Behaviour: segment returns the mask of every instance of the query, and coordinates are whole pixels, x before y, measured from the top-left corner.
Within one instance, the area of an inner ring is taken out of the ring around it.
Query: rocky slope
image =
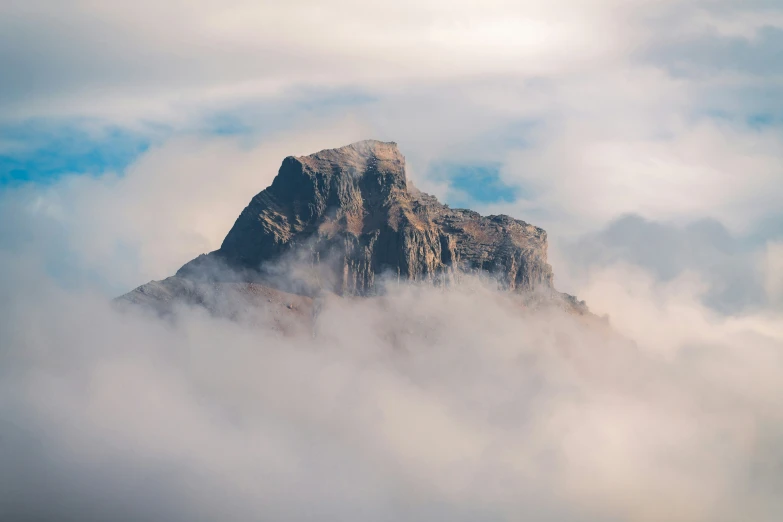
[[[286,157],[272,185],[255,196],[241,213],[218,250],[195,259],[183,266],[173,278],[140,287],[122,298],[126,301],[162,304],[182,300],[200,302],[202,297],[194,297],[205,285],[248,284],[277,288],[293,294],[316,296],[325,291],[345,295],[368,296],[380,292],[384,280],[450,284],[468,272],[492,276],[504,290],[532,292],[557,300],[574,311],[583,312],[584,304],[553,290],[553,273],[547,261],[547,236],[545,230],[504,215],[483,217],[470,210],[452,209],[414,188],[406,178],[405,161],[396,144],[366,140],[336,149],[326,150],[304,157]]]

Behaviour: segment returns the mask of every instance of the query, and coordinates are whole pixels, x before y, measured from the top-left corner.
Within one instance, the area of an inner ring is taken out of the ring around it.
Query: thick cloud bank
[[[316,336],[309,327],[289,334],[214,318],[197,309],[182,309],[176,319],[160,319],[139,311],[119,311],[100,296],[63,290],[38,274],[18,275],[15,293],[3,302],[0,320],[0,517],[6,520],[341,520],[396,520],[689,521],[780,520],[783,479],[783,339],[782,331],[713,317],[689,297],[687,284],[661,293],[628,270],[614,269],[595,280],[603,297],[623,311],[617,329],[641,337],[634,342],[615,333],[600,319],[571,316],[559,311],[522,309],[517,300],[473,280],[450,290],[401,285],[380,299],[328,299],[319,315]]]

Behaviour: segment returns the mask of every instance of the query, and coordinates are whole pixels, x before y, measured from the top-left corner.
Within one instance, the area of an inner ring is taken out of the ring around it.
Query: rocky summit
[[[493,278],[505,290],[546,296],[581,314],[585,304],[553,290],[553,272],[547,261],[547,235],[543,229],[505,215],[482,216],[471,210],[450,208],[415,188],[406,176],[404,158],[395,143],[368,140],[302,157],[286,157],[271,185],[253,197],[237,219],[218,250],[200,256],[184,265],[174,277],[145,285],[123,296],[121,300],[157,305],[180,301],[204,303],[205,286],[246,284],[274,288],[293,294],[315,296],[327,291],[338,295],[367,296],[377,294],[388,280],[450,285],[469,273]]]

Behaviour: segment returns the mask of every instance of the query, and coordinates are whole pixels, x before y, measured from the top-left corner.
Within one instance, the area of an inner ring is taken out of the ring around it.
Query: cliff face
[[[507,216],[483,217],[473,211],[452,209],[409,185],[405,172],[405,160],[394,143],[363,141],[337,149],[325,150],[309,156],[286,158],[271,186],[256,195],[242,212],[218,250],[186,264],[177,274],[183,277],[195,277],[214,261],[248,275],[296,250],[299,254],[297,260],[319,266],[319,283],[340,294],[367,295],[377,292],[379,276],[388,275],[401,280],[444,282],[463,272],[480,271],[494,274],[505,288],[527,290],[552,286],[552,271],[546,260],[546,234],[544,230]]]
[[[255,196],[241,213],[218,250],[200,256],[183,266],[174,277],[140,287],[120,299],[166,309],[174,302],[202,303],[209,309],[222,309],[204,298],[205,293],[237,289],[236,285],[247,285],[255,296],[261,288],[274,287],[294,295],[316,296],[328,291],[343,295],[369,296],[379,292],[382,278],[447,285],[467,273],[485,274],[496,279],[502,288],[513,291],[534,291],[555,299],[569,309],[581,313],[585,306],[573,297],[553,291],[551,266],[547,263],[547,238],[545,230],[504,215],[483,217],[470,210],[452,209],[414,188],[406,179],[405,161],[396,144],[364,140],[338,149],[326,150],[304,157],[286,157],[272,185]],[[280,303],[294,300],[290,297],[283,297]]]

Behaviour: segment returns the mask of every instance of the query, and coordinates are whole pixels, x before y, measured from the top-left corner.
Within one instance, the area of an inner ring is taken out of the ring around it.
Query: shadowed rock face
[[[175,278],[201,282],[263,283],[304,295],[315,295],[327,290],[342,295],[372,295],[379,291],[381,277],[390,276],[393,280],[449,283],[467,272],[494,276],[503,288],[521,291],[539,290],[564,298],[572,306],[580,306],[572,297],[558,294],[552,288],[552,270],[547,261],[547,238],[545,230],[504,215],[483,217],[470,210],[452,209],[414,188],[406,179],[404,158],[395,144],[368,140],[302,157],[286,157],[271,186],[256,195],[241,213],[218,250],[198,257],[181,268]]]
[[[473,211],[452,209],[409,185],[405,172],[405,160],[394,143],[364,141],[336,149],[322,151],[306,157],[287,157],[272,185],[255,196],[239,216],[219,250],[185,265],[177,274],[184,277],[195,276],[215,260],[245,275],[298,249],[298,259],[319,267],[318,278],[321,285],[340,294],[368,295],[377,292],[377,277],[385,274],[404,280],[446,282],[460,272],[483,271],[496,275],[501,283],[509,289],[531,289],[552,286],[552,271],[546,260],[546,234],[544,230],[507,216],[482,217]]]

